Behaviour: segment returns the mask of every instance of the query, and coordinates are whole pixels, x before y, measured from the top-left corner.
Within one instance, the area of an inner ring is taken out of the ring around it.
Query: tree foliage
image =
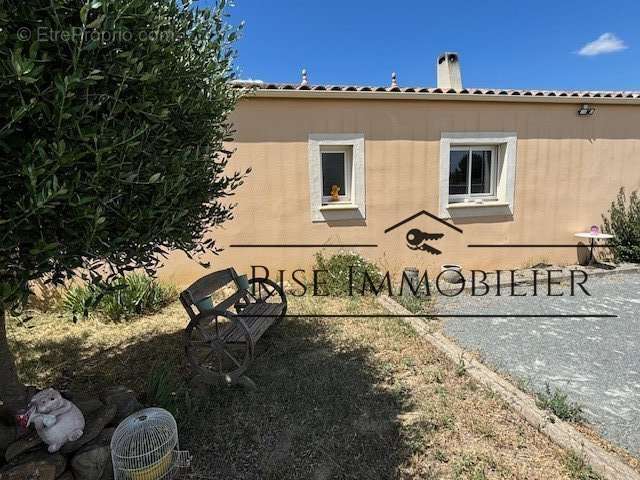
[[[621,188],[615,201],[612,203],[607,216],[603,216],[603,231],[614,235],[614,238],[608,241],[616,261],[640,263],[640,198],[637,191],[633,191],[628,198],[623,187]]]
[[[180,249],[191,255],[218,251],[214,241],[203,237],[206,231],[232,218],[233,205],[227,199],[241,183],[246,172],[225,173],[231,153],[223,148],[232,133],[228,117],[239,95],[228,83],[233,79],[234,43],[239,30],[228,25],[225,1],[221,0],[211,9],[199,9],[190,3],[165,0],[0,0],[0,229],[0,308],[18,305],[27,297],[29,281],[44,277],[57,284],[80,272],[92,279],[109,278],[139,267],[153,272],[169,249]]]

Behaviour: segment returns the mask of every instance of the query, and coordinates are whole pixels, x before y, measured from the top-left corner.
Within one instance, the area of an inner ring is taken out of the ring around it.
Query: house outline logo
[[[439,255],[443,252],[425,242],[430,240],[437,241],[444,237],[445,233],[434,233],[424,232],[416,227],[408,231],[406,235],[407,244],[407,248],[417,251],[424,251],[434,255]],[[433,214],[423,209],[392,226],[385,229],[384,233],[386,234],[419,217],[425,215],[459,233],[462,234],[463,230]]]

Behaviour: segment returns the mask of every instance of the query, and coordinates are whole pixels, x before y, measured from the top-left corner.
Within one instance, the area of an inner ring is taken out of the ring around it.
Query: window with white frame
[[[322,186],[322,203],[327,204],[331,202],[339,201],[347,203],[351,201],[353,168],[352,157],[352,147],[346,146],[329,146],[321,148]]]
[[[496,198],[496,190],[497,152],[498,146],[470,146],[452,145],[450,149],[449,170],[449,202],[452,203],[464,201],[468,199],[479,198],[487,199]]]
[[[363,133],[344,134],[322,133],[324,134],[309,134],[308,152],[309,164],[309,186],[311,213],[311,221],[318,222],[348,220],[362,220],[366,218],[365,183],[365,155],[364,150],[365,142]]]
[[[497,217],[514,215],[515,180],[517,153],[517,134],[513,132],[442,132],[440,142],[439,213],[441,218],[467,218],[487,216]]]

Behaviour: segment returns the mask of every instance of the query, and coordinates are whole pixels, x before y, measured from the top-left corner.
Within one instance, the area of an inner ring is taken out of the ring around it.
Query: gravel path
[[[640,458],[640,307],[640,273],[627,273],[590,278],[585,285],[593,296],[579,295],[572,297],[471,297],[467,292],[454,298],[438,298],[437,307],[439,313],[459,314],[492,313],[515,314],[581,314],[598,313],[617,314],[619,318],[592,319],[576,318],[522,318],[512,319],[478,318],[458,318],[445,320],[445,333],[454,338],[467,349],[480,352],[482,359],[502,371],[529,382],[530,389],[542,390],[546,382],[567,392],[570,399],[583,405],[587,419],[608,439]]]

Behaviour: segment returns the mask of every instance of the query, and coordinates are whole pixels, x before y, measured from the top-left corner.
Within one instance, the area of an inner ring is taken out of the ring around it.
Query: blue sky
[[[430,1],[327,0],[305,1],[283,0],[235,0],[235,7],[230,9],[232,23],[246,22],[244,34],[238,44],[240,77],[276,82],[299,82],[301,68],[307,67],[310,83],[381,85],[389,85],[391,72],[396,70],[400,86],[435,86],[435,58],[441,51],[456,51],[460,53],[464,87],[605,90],[640,90],[640,5],[639,1],[548,0],[526,1],[489,0],[466,2]],[[599,39],[599,42],[583,51],[589,55],[577,54],[585,45]]]

